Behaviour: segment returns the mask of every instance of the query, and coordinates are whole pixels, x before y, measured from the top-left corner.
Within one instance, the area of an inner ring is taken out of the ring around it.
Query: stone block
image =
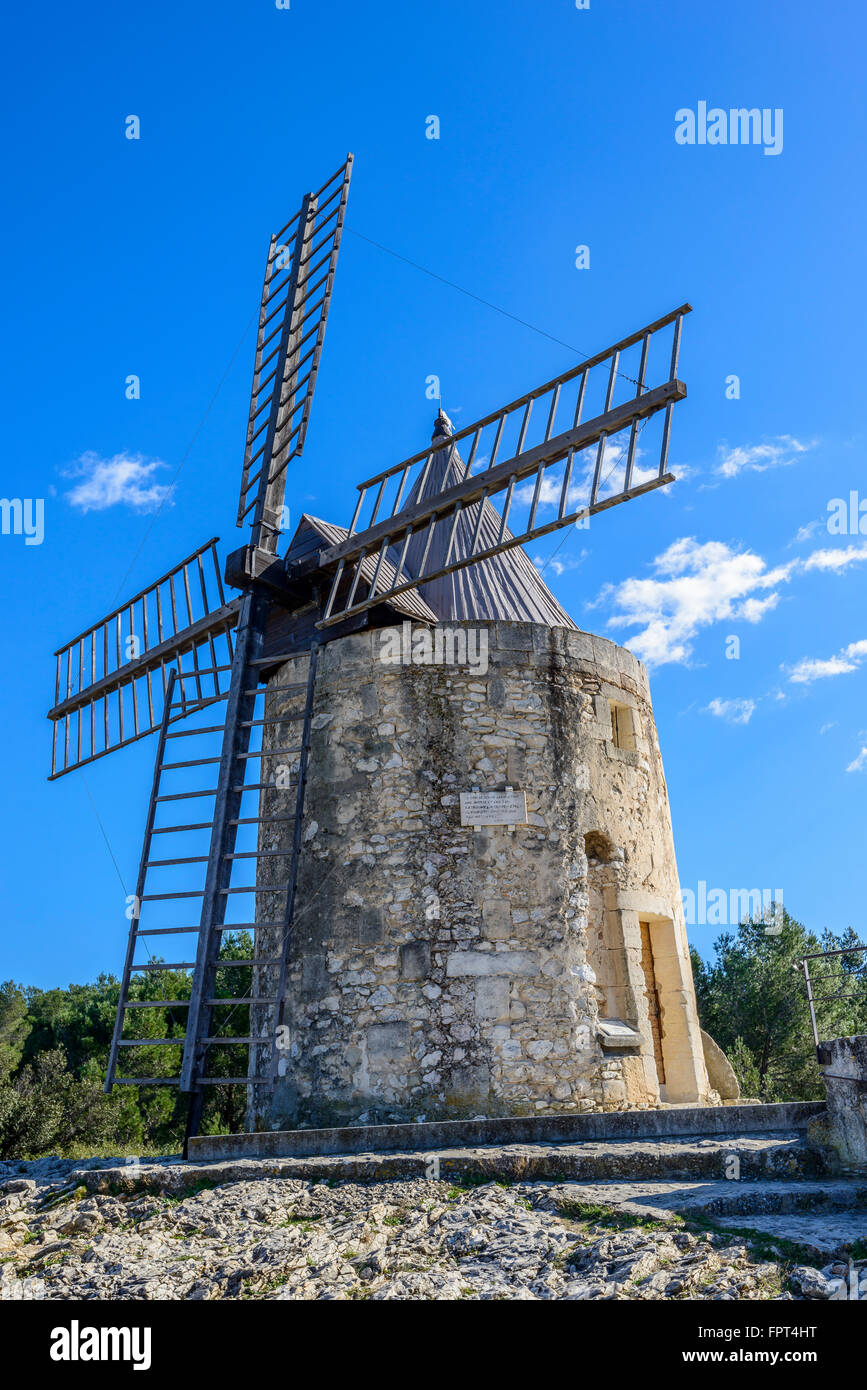
[[[496,646],[502,651],[532,651],[534,646],[533,637],[533,625],[528,623],[504,623],[498,624],[496,634]]]
[[[611,672],[617,672],[616,654],[618,649],[615,643],[594,634],[591,639],[593,645],[594,659],[597,665]]]
[[[431,955],[429,941],[413,941],[400,946],[400,978],[406,980],[419,980],[426,979],[430,973]]]
[[[669,920],[674,916],[669,903],[664,899],[641,890],[624,889],[618,893],[618,906],[622,909],[633,911],[644,917],[652,918],[656,917]],[[656,942],[653,953],[657,954]]]
[[[488,680],[488,705],[492,708],[502,708],[505,703],[505,683],[502,677],[496,676]]]
[[[532,976],[538,974],[538,964],[536,954],[531,952],[491,952],[455,951],[448,956],[446,975],[452,978],[467,976],[475,977],[490,976]]]
[[[476,986],[475,995],[475,1014],[477,1018],[488,1020],[504,1020],[510,1017],[510,983],[508,977],[500,976],[480,977]]]
[[[507,750],[507,776],[509,784],[518,787],[526,780],[526,754],[523,749],[511,748]]]
[[[370,1025],[366,1031],[368,1056],[371,1062],[382,1065],[395,1061],[401,1061],[409,1057],[410,1037],[409,1024],[404,1022],[391,1022]]]
[[[377,688],[374,683],[368,682],[360,686],[360,694],[363,713],[370,718],[378,717],[380,712],[379,699]]]
[[[595,659],[592,635],[582,632],[569,632],[566,639],[567,650],[574,659],[593,663]]]
[[[601,1045],[605,1051],[619,1051],[623,1049],[636,1050],[640,1048],[642,1041],[640,1032],[633,1026],[616,1017],[605,1018],[599,1017],[597,1025],[597,1036]]]
[[[832,1039],[822,1045],[819,1061],[827,1096],[827,1137],[845,1165],[861,1172],[867,1171],[867,1035],[862,1034]]]
[[[377,908],[367,908],[358,917],[358,941],[360,945],[371,945],[379,943],[383,938],[383,917],[382,910]]]
[[[312,993],[317,994],[326,992],[327,976],[325,956],[321,953],[303,955],[302,974],[302,990],[306,993]]]
[[[506,939],[512,935],[512,921],[510,903],[504,898],[492,898],[482,901],[482,917],[485,936],[491,939]]]
[[[487,1065],[482,1064],[477,1066],[457,1067],[452,1070],[452,1090],[455,1097],[465,1101],[475,1099],[482,1101],[486,1100],[490,1091],[490,1071]]]

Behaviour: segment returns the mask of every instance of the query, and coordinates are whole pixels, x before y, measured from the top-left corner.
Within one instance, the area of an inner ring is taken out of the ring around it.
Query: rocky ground
[[[852,1272],[842,1262],[819,1270],[794,1263],[791,1253],[770,1259],[731,1234],[689,1226],[680,1221],[654,1222],[569,1202],[569,1185],[538,1182],[463,1187],[419,1178],[368,1183],[269,1178],[229,1182],[176,1196],[162,1192],[90,1193],[80,1184],[82,1164],[18,1165],[16,1174],[0,1180],[0,1299],[284,1299],[757,1300],[845,1297]],[[867,1297],[867,1261],[857,1262],[863,1297]]]

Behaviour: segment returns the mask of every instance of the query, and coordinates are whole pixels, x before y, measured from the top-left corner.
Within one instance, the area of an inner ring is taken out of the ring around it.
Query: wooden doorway
[[[644,991],[648,1009],[654,1058],[659,1086],[666,1085],[662,1040],[662,1020],[654,961],[650,922],[640,920],[641,950],[641,963],[645,986]]]

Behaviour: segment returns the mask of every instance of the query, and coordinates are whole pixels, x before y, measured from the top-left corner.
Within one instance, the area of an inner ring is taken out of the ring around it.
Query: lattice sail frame
[[[249,418],[236,525],[252,524],[251,545],[275,554],[280,533],[286,469],[303,451],[315,383],[320,361],[348,195],[353,159],[350,153],[342,167],[315,193],[305,195],[298,213],[270,240],[260,311]]]
[[[172,719],[183,718],[187,701],[201,708],[206,688],[215,701],[226,695],[233,657],[232,630],[237,626],[240,598],[226,602],[214,537],[167,573],[56,651],[55,702],[48,715],[53,724],[51,781],[160,729],[171,661],[178,663],[179,710]],[[280,536],[286,469],[303,451],[320,360],[344,220],[353,161],[352,154],[316,193],[306,194],[296,215],[270,240],[261,304],[237,524],[251,523],[253,545],[274,555]]]
[[[53,724],[51,781],[159,730],[162,720],[171,663],[176,663],[178,675],[178,708],[172,719],[183,718],[186,704],[198,706],[220,698],[227,686],[233,658],[233,630],[238,622],[239,598],[226,601],[214,537],[139,593],[55,651],[55,703],[48,715]]]
[[[332,626],[437,577],[482,561],[674,481],[667,468],[673,405],[686,397],[686,386],[676,378],[683,318],[692,306],[685,304],[497,411],[358,485],[359,496],[347,539],[321,553],[320,565],[336,568],[320,629]],[[442,448],[456,449],[462,441],[470,442],[465,477],[458,483],[425,497],[425,485],[435,454]],[[651,476],[636,482],[639,434],[645,420],[664,411],[658,463]],[[480,546],[486,503],[499,492],[506,492],[496,543]],[[546,471],[562,461],[565,467],[556,481],[557,513],[554,519],[537,525],[537,513],[545,501]],[[610,440],[628,430],[628,440],[615,455],[611,471],[622,463],[622,486],[603,493]],[[594,368],[608,367],[599,413],[582,422]],[[474,507],[473,535],[468,555],[451,555],[459,517]],[[664,339],[667,373],[658,386],[647,386],[652,354],[658,355],[659,334],[671,327],[671,347]],[[527,523],[513,533],[507,526],[521,484],[526,485]],[[435,527],[449,527],[444,564],[428,567]],[[426,533],[420,566],[411,575],[403,569],[411,539]],[[575,486],[575,458],[595,446],[595,453],[586,470],[586,487]],[[530,445],[533,406],[547,405],[542,439]],[[637,375],[628,375],[621,369],[623,354],[632,348],[638,349]],[[626,380],[636,391],[615,405],[618,384]],[[556,434],[558,415],[562,427],[563,405],[568,398],[570,425]],[[489,446],[485,469],[473,475],[472,469]],[[371,493],[372,507],[363,529],[357,529]],[[377,559],[368,585],[364,566],[372,555]],[[389,552],[400,557],[396,566],[385,569]],[[401,508],[404,497],[414,492],[417,500]],[[345,585],[347,565],[353,570],[351,584]],[[368,593],[357,598],[362,577]],[[506,461],[497,461],[507,440]]]
[[[288,660],[288,655],[261,656],[272,599],[250,580],[241,597],[226,604],[215,538],[56,652],[52,779],[158,729],[157,755],[106,1084],[171,1085],[192,1093],[188,1127],[194,1134],[200,1125],[203,1089],[209,1086],[274,1084],[279,1063],[277,1042],[293,913],[316,665],[312,651],[302,710],[255,718],[255,702],[275,692],[260,685],[262,669]],[[254,548],[274,555],[279,535],[286,468],[303,449],[333,283],[352,166],[352,155],[316,194],[307,194],[296,217],[271,239],[262,301],[238,523],[252,515]],[[262,1037],[227,1035],[236,1011],[264,1003],[260,993],[228,994],[221,977],[240,968],[276,972],[274,1024]],[[258,878],[238,884],[237,874],[263,858],[286,860],[288,878],[265,889],[279,916],[274,922],[235,921],[228,911],[238,895],[259,896]],[[263,816],[258,798],[273,784],[272,761],[289,755],[295,780],[295,813]],[[118,1077],[119,1056],[135,1048],[166,1048],[177,1075]],[[192,969],[189,1000],[130,998],[131,981],[140,974],[164,981]],[[223,935],[249,929],[277,932],[273,958],[260,959],[257,939],[252,960],[223,957]],[[136,948],[152,937],[196,938],[194,961],[137,960]],[[248,1046],[258,1065],[248,1076],[209,1075],[208,1063],[219,1049]],[[169,1037],[123,1037],[127,1015],[154,1009],[168,1019]],[[255,831],[280,820],[292,822],[292,846],[281,853],[256,843]],[[150,858],[156,835],[201,837],[182,853]],[[300,724],[300,744],[290,747],[267,747],[263,728]],[[193,822],[157,824],[163,803],[189,805],[201,806]],[[161,779],[179,774],[216,785],[167,791]],[[141,925],[142,906],[169,914],[162,924]],[[195,757],[177,759],[175,739],[194,739]],[[152,870],[176,877],[148,892]],[[220,635],[228,642],[228,661],[220,661],[213,645]],[[195,899],[200,899],[197,924],[185,920]],[[279,239],[291,231],[291,255]],[[200,654],[207,648],[210,665],[201,665]],[[214,724],[216,704],[227,706]],[[252,453],[261,433],[265,442]]]

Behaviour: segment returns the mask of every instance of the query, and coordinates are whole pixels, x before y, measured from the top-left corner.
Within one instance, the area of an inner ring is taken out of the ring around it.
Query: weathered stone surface
[[[394,665],[381,661],[381,633],[370,631],[339,639],[323,648],[317,681],[305,821],[298,885],[283,1023],[290,1041],[286,1085],[276,1108],[265,1090],[253,1094],[248,1128],[325,1126],[481,1115],[579,1114],[678,1103],[711,1103],[696,1015],[665,785],[645,672],[632,655],[603,638],[530,624],[484,623],[490,665]],[[459,802],[462,791],[502,792],[509,786],[526,798],[526,825],[462,827]],[[637,1031],[636,1058],[605,1051],[595,1028],[599,1017],[621,1018]],[[305,678],[307,655],[287,662],[273,678],[265,715],[274,717],[295,699],[276,688]],[[278,883],[286,861],[273,854],[259,865],[257,918],[278,921],[269,885]],[[262,793],[262,815],[289,815],[292,793],[275,786]],[[286,850],[292,821],[263,825],[260,848]],[[612,743],[611,700],[628,712],[629,749]],[[263,997],[275,993],[276,969],[257,969],[253,989]],[[400,1052],[375,1041],[400,1022],[409,1030]],[[268,1035],[272,1010],[265,1006],[251,1010],[251,1032]],[[657,976],[647,976],[642,931],[650,931]],[[278,933],[262,930],[261,955],[279,955]],[[263,782],[270,782],[281,760],[263,758]],[[266,746],[279,747],[279,724],[265,727]],[[659,1085],[658,1048],[665,1059],[665,1084]],[[651,998],[659,998],[658,1027],[651,1020]]]
[[[479,979],[475,989],[475,1011],[478,1019],[505,1020],[510,1017],[510,984],[508,978],[496,976]]]
[[[701,1037],[704,1059],[710,1085],[723,1100],[737,1100],[740,1096],[740,1089],[736,1074],[725,1053],[708,1033],[701,1029]]]
[[[852,1288],[867,1287],[867,1261],[840,1259],[820,1269],[802,1264],[789,1271],[785,1262],[756,1255],[742,1235],[692,1229],[675,1214],[689,1199],[671,1183],[669,1206],[650,1207],[638,1184],[516,1183],[460,1186],[430,1168],[431,1158],[416,1157],[429,1166],[393,1180],[316,1182],[261,1163],[206,1168],[172,1159],[121,1164],[48,1160],[18,1166],[35,1175],[23,1191],[0,1190],[0,1201],[16,1199],[15,1232],[0,1265],[0,1300],[395,1300],[751,1300],[839,1298]]]
[[[827,1096],[827,1139],[846,1165],[860,1171],[867,1171],[867,1035],[856,1035],[821,1043],[819,1050],[819,1059]]]
[[[410,1033],[409,1024],[402,1022],[372,1024],[368,1027],[366,1036],[369,1055],[373,1059],[404,1058],[409,1048]]]
[[[429,942],[424,941],[413,941],[400,946],[400,975],[402,979],[413,980],[420,980],[425,979],[429,976],[431,954]]]
[[[447,977],[512,976],[535,976],[537,972],[537,958],[533,953],[523,952],[478,952],[457,950],[451,953],[448,958],[446,971]]]

